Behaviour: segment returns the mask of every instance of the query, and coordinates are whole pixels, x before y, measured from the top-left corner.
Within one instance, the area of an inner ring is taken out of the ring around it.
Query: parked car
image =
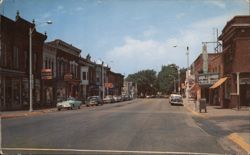
[[[112,95],[107,95],[103,100],[104,103],[113,103],[115,101]]]
[[[103,99],[102,101],[101,97],[97,96],[92,96],[88,97],[85,104],[86,104],[86,106],[98,105],[96,106],[100,105],[103,105]]]
[[[171,94],[169,98],[169,101],[171,105],[183,105],[183,103],[182,96],[177,94]]]
[[[57,108],[59,112],[61,109],[76,109],[76,108],[80,109],[82,102],[83,101],[78,100],[74,99],[76,98],[71,97],[67,98],[65,101],[61,101],[57,103]]]
[[[113,97],[115,102],[119,102],[122,101],[122,97],[117,95],[116,95],[114,96]]]
[[[125,101],[129,100],[129,96],[127,95],[122,95],[122,100]]]

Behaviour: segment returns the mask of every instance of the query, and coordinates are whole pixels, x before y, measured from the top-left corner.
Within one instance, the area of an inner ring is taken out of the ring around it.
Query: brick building
[[[229,21],[228,21],[223,30],[219,38],[223,43],[222,63],[224,67],[223,70],[223,76],[225,77],[225,81],[220,83],[221,85],[220,89],[221,93],[220,92],[221,104],[224,107],[234,107],[242,105],[250,105],[250,34],[250,16],[236,16]]]
[[[80,98],[85,99],[89,96],[93,96],[98,95],[98,90],[94,89],[96,88],[95,67],[95,63],[91,61],[91,59],[90,55],[86,55],[88,56],[85,58],[80,57],[79,61],[80,69],[80,81],[81,79],[80,86]]]
[[[210,71],[213,73],[218,73],[219,75],[219,77],[223,77],[223,66],[224,68],[222,61],[222,53],[218,53],[218,55],[212,58],[210,62],[211,62]],[[220,87],[214,88],[212,90],[210,86],[209,93],[209,104],[212,105],[220,105],[221,103],[220,93],[222,93],[219,90]]]
[[[44,44],[43,49],[43,69],[49,69],[51,70],[52,78],[50,79],[43,79],[42,77],[42,99],[43,103],[47,106],[52,106],[56,104],[56,77],[57,79],[56,72],[56,67],[57,69],[56,62],[56,51],[57,51],[55,47],[51,45],[47,44]]]
[[[29,56],[29,29],[34,28],[32,35],[32,65],[34,78],[33,85],[34,83],[33,92],[33,100],[34,108],[38,107],[41,103],[41,84],[42,54],[44,41],[46,40],[47,36],[36,31],[35,26],[35,22],[31,23],[20,17],[19,12],[17,12],[16,18],[14,21],[4,16],[0,16],[1,45],[0,54],[0,102],[2,110],[10,110],[28,108],[29,106]]]
[[[79,98],[80,94],[79,95],[80,89],[80,68],[78,64],[80,57],[81,50],[61,40],[57,39],[56,40],[49,42],[45,43],[55,48],[56,50],[56,96],[57,100],[65,99],[66,98],[70,96],[74,97]]]
[[[200,98],[206,98],[206,102],[210,102],[209,92],[209,88],[218,80],[219,76],[219,69],[220,67],[215,64],[215,62],[220,60],[220,57],[221,53],[207,53],[207,62],[207,71],[204,71],[204,58],[203,54],[200,54],[191,65],[191,74],[194,78],[194,84],[191,88],[191,96],[198,96],[198,100]]]
[[[108,83],[111,83],[112,84],[112,88],[108,88],[108,89],[106,88],[108,92],[108,94],[113,95],[121,95],[124,81],[123,78],[124,80],[124,76],[122,74],[113,72],[110,70],[109,69],[107,73],[108,79]]]

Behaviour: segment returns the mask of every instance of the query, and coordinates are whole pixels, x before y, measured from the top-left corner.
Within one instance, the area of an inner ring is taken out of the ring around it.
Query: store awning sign
[[[105,88],[113,88],[113,84],[111,83],[105,83],[104,87],[105,85]]]
[[[240,84],[250,84],[250,78],[240,78]]]
[[[42,81],[43,80],[48,80],[52,79],[52,70],[50,69],[42,69],[41,74]]]
[[[219,78],[219,74],[217,73],[209,73],[207,74],[199,74],[198,77],[198,81],[199,85],[212,85],[216,82],[217,82]]]
[[[72,80],[73,76],[71,73],[68,73],[64,75],[64,81],[68,81]]]

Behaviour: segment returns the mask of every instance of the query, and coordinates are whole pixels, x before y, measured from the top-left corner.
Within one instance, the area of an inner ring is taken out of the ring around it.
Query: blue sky
[[[6,16],[15,20],[16,11],[20,10],[20,16],[30,21],[33,19],[40,22],[50,20],[54,21],[52,25],[38,25],[37,30],[41,32],[46,31],[48,36],[47,42],[58,38],[67,42],[81,49],[83,58],[89,53],[92,57],[94,61],[102,60],[111,67],[113,71],[127,75],[143,69],[154,69],[158,72],[163,65],[174,63],[182,67],[186,67],[186,46],[190,46],[190,62],[194,61],[201,51],[202,46],[201,41],[214,41],[215,37],[214,29],[218,28],[220,34],[227,21],[236,15],[248,15],[249,11],[247,0],[4,0],[0,10]],[[208,48],[212,53],[214,45],[210,44]],[[176,48],[172,47],[178,45]]]

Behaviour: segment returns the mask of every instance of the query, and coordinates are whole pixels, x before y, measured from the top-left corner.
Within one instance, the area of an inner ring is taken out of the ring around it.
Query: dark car
[[[103,99],[102,101],[101,97],[97,96],[91,96],[87,98],[86,102],[86,106],[98,105],[96,106],[100,105],[103,105]]]

